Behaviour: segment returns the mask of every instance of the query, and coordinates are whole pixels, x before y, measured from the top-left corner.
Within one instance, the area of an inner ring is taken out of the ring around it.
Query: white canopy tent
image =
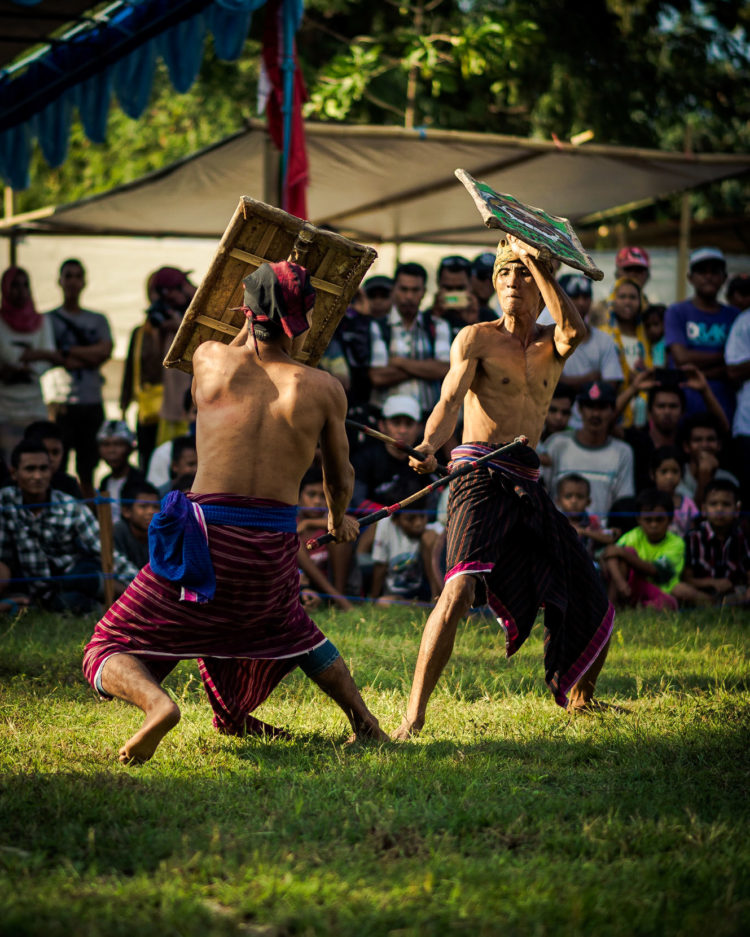
[[[730,154],[688,154],[596,145],[577,146],[490,134],[312,123],[306,125],[310,178],[307,213],[314,225],[330,224],[348,236],[371,243],[487,244],[488,236],[470,197],[452,173],[459,166],[497,190],[582,224],[707,183],[749,171],[750,156]],[[263,124],[254,121],[249,128],[159,171],[79,202],[6,218],[0,224],[0,233],[104,234],[220,238],[241,194],[270,202],[277,159]]]

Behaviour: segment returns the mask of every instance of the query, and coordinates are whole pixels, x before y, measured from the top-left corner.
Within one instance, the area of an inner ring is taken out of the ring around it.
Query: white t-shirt
[[[147,476],[147,481],[151,484],[158,488],[170,480],[170,467],[172,459],[172,440],[168,440],[155,448],[149,461]]]
[[[571,473],[580,474],[588,480],[591,488],[591,503],[588,510],[602,519],[606,516],[615,500],[634,495],[633,449],[627,443],[613,438],[608,439],[604,446],[596,447],[585,446],[578,442],[574,435],[555,433],[547,441],[547,453],[552,461],[550,495],[554,500],[556,487],[560,478]]]
[[[750,308],[739,315],[731,326],[724,350],[724,355],[727,365],[737,365],[750,360]],[[736,408],[733,421],[733,435],[750,436],[750,379],[746,379],[737,391],[736,400]]]
[[[47,418],[47,409],[44,401],[40,379],[41,375],[51,367],[48,361],[37,361],[30,364],[28,380],[15,382],[0,382],[0,421],[21,425]],[[39,328],[33,332],[19,332],[11,328],[4,320],[0,319],[0,366],[6,365],[19,366],[23,352],[27,349],[37,351],[55,351],[55,345],[52,324],[47,316],[42,316]]]
[[[418,594],[425,574],[420,554],[420,542],[407,537],[396,523],[389,517],[378,523],[372,551],[373,563],[385,563],[387,567],[384,589],[384,594],[405,596],[405,598],[414,597]],[[442,534],[443,526],[438,523],[427,524],[427,528]]]

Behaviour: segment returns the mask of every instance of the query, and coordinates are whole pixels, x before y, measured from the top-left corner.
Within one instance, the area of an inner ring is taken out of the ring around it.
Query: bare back
[[[297,504],[301,477],[311,464],[319,439],[323,448],[324,470],[334,483],[349,466],[347,441],[344,426],[346,399],[340,384],[328,374],[300,364],[268,343],[259,343],[260,358],[252,346],[206,342],[197,349],[193,360],[195,380],[194,395],[198,410],[197,427],[198,470],[192,490],[197,493],[224,492]]]
[[[501,321],[490,323],[481,323],[465,328],[461,334],[463,339],[461,353],[476,362],[476,368],[464,401],[463,441],[484,441],[502,443],[522,434],[528,436],[530,445],[536,446],[540,438],[551,398],[562,371],[564,360],[556,351],[554,340],[554,326],[539,326],[526,346],[516,335],[506,332]]]

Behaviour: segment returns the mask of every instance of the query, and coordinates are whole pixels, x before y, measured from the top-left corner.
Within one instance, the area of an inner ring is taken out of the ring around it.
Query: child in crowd
[[[646,307],[642,314],[642,322],[650,352],[653,366],[662,368],[666,367],[666,347],[664,339],[664,319],[666,306],[662,304],[653,304]]]
[[[135,435],[125,422],[120,420],[106,420],[101,426],[97,434],[97,439],[100,458],[110,467],[110,473],[101,482],[99,487],[102,495],[111,499],[112,520],[115,524],[120,518],[120,502],[121,492],[127,481],[136,479],[143,480],[143,475],[135,466],[130,464],[129,459],[135,448]]]
[[[713,600],[731,604],[750,602],[750,546],[738,522],[740,509],[739,492],[733,483],[725,479],[716,479],[707,485],[703,503],[704,518],[699,527],[688,534],[686,542],[685,582]]]
[[[123,486],[120,497],[120,520],[113,526],[113,539],[115,548],[124,555],[139,569],[143,568],[149,561],[148,529],[151,519],[160,509],[159,491],[142,477],[130,480]]]
[[[439,523],[429,523],[428,511],[418,508],[414,510],[405,509],[379,522],[372,551],[373,563],[371,597],[381,605],[404,600],[434,601],[443,589],[436,571],[433,557],[438,540],[443,528]],[[402,501],[423,486],[418,479],[405,479],[391,489],[392,502]]]
[[[185,475],[193,474],[193,478],[197,470],[197,453],[195,436],[187,435],[172,439],[172,455],[170,463],[170,480],[158,487],[161,498],[172,490],[177,479]]]
[[[684,585],[679,582],[685,559],[685,545],[683,540],[668,530],[675,511],[671,495],[655,489],[648,489],[637,497],[638,525],[618,539],[617,544],[605,548],[602,555],[609,581],[609,598],[613,603],[673,610],[679,608],[675,590]]]
[[[301,600],[307,609],[318,607],[324,597],[343,610],[349,610],[353,607],[343,594],[343,588],[337,589],[329,577],[329,566],[332,573],[335,562],[346,559],[347,568],[353,553],[352,544],[326,544],[311,551],[307,550],[306,541],[326,534],[328,514],[322,472],[318,466],[312,466],[303,476],[300,487],[297,529],[301,542],[298,557],[300,572]]]
[[[689,496],[678,493],[677,489],[682,479],[683,470],[679,451],[673,446],[662,446],[654,451],[651,461],[651,476],[657,490],[665,492],[672,497],[674,509],[673,519],[669,528],[672,532],[683,538],[691,527],[694,520],[700,513],[695,503]]]
[[[599,547],[613,544],[620,535],[620,531],[616,529],[604,528],[596,515],[591,515],[585,510],[591,502],[589,481],[583,475],[571,473],[560,478],[556,487],[555,505],[568,519],[592,558]]]

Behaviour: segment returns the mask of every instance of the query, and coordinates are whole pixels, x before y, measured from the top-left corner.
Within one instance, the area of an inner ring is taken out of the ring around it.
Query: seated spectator
[[[730,604],[750,602],[750,546],[738,523],[740,505],[737,487],[727,480],[717,479],[707,484],[703,504],[704,519],[699,527],[689,533],[686,542],[686,557],[685,582],[703,593],[712,600],[728,602]]]
[[[680,584],[680,575],[684,566],[685,546],[683,539],[668,530],[674,511],[671,496],[650,488],[638,496],[638,525],[619,538],[616,544],[605,548],[601,556],[609,583],[609,597],[613,604],[649,607],[659,609],[676,610],[679,602],[673,593]]]
[[[733,276],[729,281],[726,288],[726,293],[727,303],[732,306],[743,312],[750,307],[750,273],[741,273]]]
[[[148,529],[151,519],[160,509],[160,501],[157,489],[141,478],[135,478],[127,481],[122,489],[120,499],[120,519],[113,526],[113,539],[115,548],[139,570],[149,563]]]
[[[24,439],[35,439],[41,441],[44,445],[50,458],[52,476],[50,486],[79,500],[83,500],[83,494],[76,478],[63,470],[62,464],[64,453],[63,434],[58,424],[48,420],[41,420],[30,423],[24,430]]]
[[[617,529],[604,528],[597,517],[588,513],[586,509],[591,502],[590,485],[587,479],[580,474],[572,473],[560,478],[556,486],[555,505],[568,519],[592,559],[599,548],[614,543],[621,532]]]
[[[472,265],[466,258],[457,255],[441,258],[437,274],[437,284],[438,288],[431,311],[432,315],[445,321],[450,325],[452,339],[466,325],[478,322],[495,321],[498,317],[488,307],[481,305],[471,287]]]
[[[184,493],[190,492],[194,483],[196,472],[194,471],[182,474],[177,477],[172,484],[170,491],[180,491]]]
[[[680,446],[678,435],[685,411],[685,388],[690,387],[700,394],[707,412],[715,417],[717,426],[721,432],[728,432],[729,425],[723,410],[714,396],[704,375],[693,365],[686,365],[681,373],[672,369],[655,369],[637,374],[630,388],[618,395],[616,413],[620,411],[628,396],[641,389],[647,390],[647,422],[645,427],[630,427],[624,431],[624,439],[633,448],[635,469],[635,484],[638,491],[651,487],[650,463],[654,450],[663,446]]]
[[[149,482],[158,488],[163,486],[170,481],[170,466],[173,460],[173,453],[172,446],[174,436],[157,446],[153,452],[149,461],[146,477]],[[192,397],[192,392],[189,388],[185,393],[183,399],[183,409],[184,419],[188,427],[187,435],[195,436],[197,409]]]
[[[705,489],[709,482],[716,478],[728,479],[739,488],[739,483],[735,476],[720,465],[720,457],[722,446],[716,420],[707,414],[698,413],[689,418],[681,428],[682,444],[687,460],[682,480],[677,489],[678,493],[691,497],[697,506],[701,509]]]
[[[728,379],[724,355],[724,350],[731,325],[740,313],[738,309],[718,302],[718,294],[727,277],[725,257],[719,249],[711,247],[701,247],[690,254],[688,279],[695,292],[686,300],[670,305],[665,312],[665,339],[672,366],[681,368],[688,364],[695,364],[705,375],[728,420],[732,419],[735,406],[734,392]],[[697,393],[687,390],[687,415],[699,412],[703,409],[703,402]]]
[[[672,522],[669,527],[670,531],[684,538],[694,520],[700,513],[694,501],[689,497],[678,492],[678,487],[682,479],[683,469],[679,449],[669,446],[663,446],[654,452],[651,463],[651,474],[654,487],[658,490],[667,493],[673,500],[674,513]]]
[[[630,446],[610,434],[615,410],[615,394],[609,383],[593,382],[577,398],[583,425],[572,434],[556,433],[547,442],[547,450],[551,463],[550,468],[553,490],[564,475],[574,473],[583,475],[589,482],[591,489],[591,512],[600,518],[606,516],[615,499],[633,494],[633,454]]]
[[[170,478],[166,483],[158,487],[159,495],[162,497],[175,488],[175,481],[182,476],[190,474],[194,476],[197,470],[197,453],[195,436],[179,436],[171,441],[171,460],[169,470]]]
[[[309,608],[316,607],[322,599],[332,602],[342,610],[350,610],[353,606],[345,596],[347,577],[353,555],[353,548],[351,543],[335,543],[325,544],[310,551],[306,548],[306,542],[327,533],[328,509],[322,472],[317,466],[312,466],[303,476],[300,487],[297,527],[300,543],[298,558],[301,574],[300,584],[304,605]]]
[[[100,457],[110,469],[110,473],[103,478],[99,486],[101,494],[111,500],[112,519],[115,524],[120,518],[120,499],[122,489],[127,481],[135,479],[144,480],[142,474],[129,460],[135,448],[135,436],[126,423],[121,420],[107,420],[102,424],[96,436],[99,448]]]
[[[23,440],[14,449],[11,459],[12,484],[0,490],[0,515],[3,519],[0,529],[0,592],[5,591],[10,578],[24,579],[23,590],[31,600],[50,610],[84,613],[96,610],[103,594],[101,556],[98,524],[85,505],[65,494],[50,488],[51,463],[44,445],[37,440]],[[116,592],[120,594],[139,571],[115,549],[113,559]]]
[[[641,310],[642,300],[640,287],[636,281],[623,277],[616,281],[610,297],[610,323],[602,327],[604,331],[611,335],[615,343],[624,377],[622,389],[628,388],[633,382],[636,375],[651,368],[652,364],[649,344],[641,320]],[[642,393],[636,393],[629,401],[623,412],[623,423],[625,427],[633,425],[642,426],[646,421],[646,399]]]
[[[427,275],[425,270],[420,264],[410,263],[398,266],[394,279],[393,299],[394,307],[386,317],[371,322],[371,339],[370,378],[374,387],[372,402],[381,405],[387,397],[394,395],[409,395],[419,402],[421,417],[431,412],[439,396],[440,385],[449,368],[451,333],[447,323],[434,317],[428,312],[420,312],[419,308],[425,294]]]
[[[653,304],[647,306],[642,315],[642,322],[648,345],[652,363],[654,367],[666,367],[666,347],[664,339],[664,319],[666,306],[662,304]]]
[[[543,429],[536,451],[540,459],[541,467],[540,471],[542,480],[546,487],[550,491],[551,479],[550,474],[551,460],[547,452],[547,443],[550,437],[556,433],[563,432],[567,429],[576,397],[576,391],[570,386],[561,381],[557,386],[550,402]]]
[[[428,511],[418,508],[414,510],[405,509],[379,522],[372,551],[373,566],[370,596],[380,605],[409,600],[434,601],[442,592],[442,584],[436,573],[433,561],[433,555],[443,528],[441,524],[429,523]],[[418,477],[401,481],[392,488],[388,498],[391,503],[404,500],[424,486]]]

